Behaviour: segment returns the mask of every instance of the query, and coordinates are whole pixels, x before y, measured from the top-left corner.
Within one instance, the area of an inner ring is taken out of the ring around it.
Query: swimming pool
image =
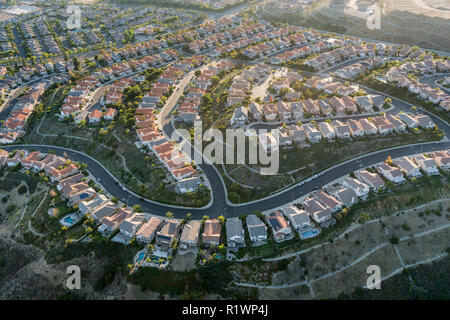
[[[303,239],[307,239],[308,238],[313,237],[319,233],[319,231],[315,229],[313,229],[300,233],[300,237]]]
[[[64,220],[67,224],[72,224],[74,223],[74,219],[73,221],[72,217],[68,216],[69,217],[65,217]]]
[[[139,253],[137,261],[139,262],[143,260],[145,256],[145,252],[143,251]]]

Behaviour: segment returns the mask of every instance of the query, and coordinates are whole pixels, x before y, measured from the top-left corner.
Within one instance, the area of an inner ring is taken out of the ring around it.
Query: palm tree
[[[218,217],[218,221],[222,224],[224,223],[226,219],[225,218],[223,215],[221,215]]]
[[[170,212],[167,212],[165,216],[167,216],[165,217],[170,219],[173,218],[174,214],[173,213],[169,211]]]

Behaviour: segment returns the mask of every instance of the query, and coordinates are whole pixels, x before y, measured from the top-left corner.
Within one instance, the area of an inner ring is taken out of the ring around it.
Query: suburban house
[[[133,215],[125,219],[120,226],[120,233],[125,236],[129,238],[132,238],[135,234],[141,225],[146,221],[145,216],[144,214],[140,213],[134,213]]]
[[[225,224],[226,228],[227,242],[227,246],[230,247],[241,247],[245,246],[245,239],[243,225],[241,220],[237,217],[232,217],[234,218],[228,218]]]
[[[377,192],[378,190],[386,188],[385,187],[385,183],[384,181],[378,174],[370,172],[366,170],[362,170],[355,173],[356,177],[361,181],[369,185],[373,191]]]
[[[303,207],[317,223],[323,223],[331,219],[332,218],[331,214],[331,210],[323,205],[316,198],[308,197],[303,203]]]
[[[89,123],[99,123],[102,117],[102,112],[99,110],[93,110],[89,115]]]
[[[101,219],[101,226],[97,229],[104,234],[109,234],[113,232],[118,229],[122,222],[128,217],[132,215],[132,214],[131,210],[123,208],[120,208],[118,212],[117,212],[111,216],[108,216]]]
[[[421,173],[419,168],[412,160],[407,157],[401,157],[393,160],[393,163],[398,167],[405,173],[407,177],[418,177],[422,176],[422,173]]]
[[[210,219],[205,221],[203,234],[202,235],[202,243],[206,245],[219,245],[222,228],[222,226],[217,219]]]
[[[143,224],[142,225],[136,233],[136,239],[138,242],[145,243],[151,243],[155,237],[158,229],[162,222],[163,221],[159,218],[155,217],[151,217],[148,221]]]
[[[342,185],[352,189],[356,193],[358,197],[365,198],[368,194],[370,190],[370,187],[366,184],[354,178],[350,177],[343,178]]]
[[[198,240],[201,227],[201,222],[197,220],[191,220],[185,224],[180,238],[180,248],[185,249],[187,249],[191,247],[196,247],[198,244]]]
[[[274,239],[277,241],[283,241],[287,239],[292,233],[292,231],[289,225],[289,222],[285,219],[280,211],[276,211],[269,214],[265,217],[267,224],[272,228]]]
[[[101,194],[97,194],[96,197],[91,200],[87,201],[83,201],[78,205],[79,207],[79,211],[84,215],[90,213],[99,207],[103,206],[104,204],[109,202],[108,198],[107,197]]]
[[[334,186],[327,189],[327,192],[331,194],[342,202],[343,206],[351,206],[357,202],[358,201],[358,197],[354,191],[350,188],[345,187],[341,185],[336,185],[338,186]]]
[[[320,122],[319,126],[320,130],[321,133],[324,139],[326,139],[331,140],[335,138],[335,133],[332,127],[328,122],[324,121],[325,122]]]
[[[307,212],[298,208],[294,206],[289,206],[282,209],[285,215],[288,219],[290,222],[292,227],[296,230],[307,227],[311,225],[311,221]]]
[[[262,111],[261,107],[258,103],[252,102],[251,102],[248,107],[252,118],[257,121],[260,121],[262,118]]]
[[[240,126],[245,125],[248,120],[248,110],[247,108],[243,106],[240,106],[235,109],[233,114],[230,120],[230,124],[233,126]]]
[[[197,190],[202,181],[201,180],[198,176],[194,176],[192,177],[183,179],[179,181],[175,187],[175,192],[183,194],[189,192],[193,192]]]
[[[419,167],[422,170],[427,174],[430,175],[439,175],[440,173],[438,169],[436,161],[432,158],[427,158],[423,155],[420,155],[412,157],[414,161]]]
[[[340,201],[331,195],[330,195],[322,190],[318,190],[315,194],[316,199],[320,200],[319,201],[333,212],[336,212],[342,209],[343,206],[341,201]]]
[[[111,202],[109,202],[95,209],[91,212],[91,215],[97,223],[104,217],[113,215],[117,210],[117,206]]]
[[[264,222],[255,215],[251,214],[246,217],[246,224],[250,239],[253,242],[261,242],[266,240],[267,238],[267,227]]]
[[[168,251],[173,241],[173,240],[178,234],[180,228],[180,224],[178,220],[172,219],[168,219],[163,222],[161,229],[156,233],[156,242],[159,247],[164,251]]]
[[[379,164],[381,165],[376,166],[377,171],[390,181],[396,184],[402,183],[406,181],[401,170],[399,168],[391,166],[390,165],[386,163]]]

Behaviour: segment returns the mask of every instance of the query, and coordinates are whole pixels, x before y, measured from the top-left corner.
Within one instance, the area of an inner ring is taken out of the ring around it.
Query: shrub
[[[18,189],[18,193],[21,195],[25,194],[28,190],[27,186],[23,185]]]
[[[394,237],[390,238],[390,243],[394,245],[398,244],[399,243],[399,239],[397,237]]]

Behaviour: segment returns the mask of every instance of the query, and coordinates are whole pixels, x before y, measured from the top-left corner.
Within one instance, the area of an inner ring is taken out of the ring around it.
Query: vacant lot
[[[394,249],[392,246],[387,246],[378,250],[362,261],[343,271],[331,276],[315,282],[312,285],[316,298],[333,298],[342,293],[352,293],[356,287],[363,287],[366,283],[368,276],[367,271],[367,267],[371,265],[376,265],[380,267],[382,276],[389,274],[401,267],[401,265]]]

